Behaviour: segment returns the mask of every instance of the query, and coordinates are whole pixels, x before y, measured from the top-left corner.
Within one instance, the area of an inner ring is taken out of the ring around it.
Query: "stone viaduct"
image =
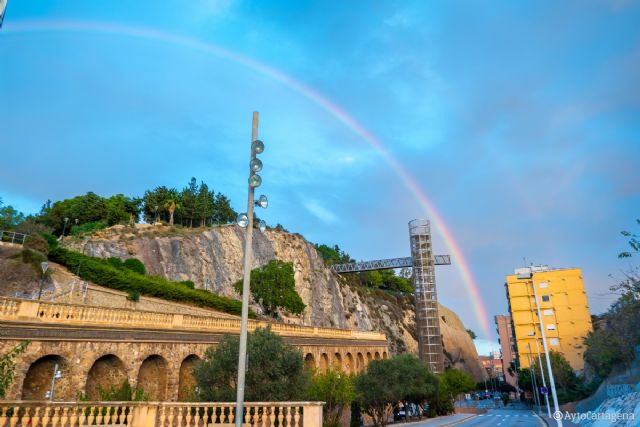
[[[143,388],[152,401],[180,401],[188,399],[194,385],[192,371],[195,364],[203,358],[207,348],[217,345],[225,334],[238,334],[240,327],[239,319],[118,309],[5,298],[0,298],[0,355],[8,352],[23,340],[31,341],[25,352],[16,358],[16,375],[6,399],[43,400],[51,385],[54,367],[57,363],[63,376],[56,381],[54,400],[76,400],[80,392],[92,399],[99,399],[98,389],[121,384],[126,378],[131,385]],[[249,330],[268,326],[288,343],[300,349],[306,366],[322,371],[332,368],[351,374],[362,371],[371,360],[388,358],[388,348],[385,335],[380,333],[291,325],[250,320]]]

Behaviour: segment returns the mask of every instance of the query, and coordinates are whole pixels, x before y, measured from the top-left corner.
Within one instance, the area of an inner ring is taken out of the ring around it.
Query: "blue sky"
[[[181,188],[194,175],[230,197],[236,210],[243,211],[252,110],[260,111],[260,136],[265,142],[263,188],[272,203],[263,216],[270,224],[280,223],[314,242],[338,244],[357,259],[409,256],[407,221],[428,215],[381,154],[325,108],[264,70],[273,69],[324,96],[377,137],[436,205],[464,253],[490,315],[506,312],[503,284],[507,274],[524,261],[583,269],[592,312],[602,312],[613,299],[606,291],[627,264],[615,258],[625,244],[618,231],[631,228],[640,214],[640,83],[640,8],[637,2],[618,1],[514,2],[448,2],[174,1],[38,1],[10,0],[0,38],[0,198],[25,212],[36,212],[43,202],[85,193],[142,195],[144,190],[161,184]],[[439,299],[458,313],[468,327],[480,331],[471,299],[455,266],[438,269]],[[177,38],[213,45],[209,52],[171,41]],[[116,26],[129,29],[119,34],[88,29]],[[132,36],[136,31],[162,33],[157,39]],[[446,252],[441,236],[435,236],[436,252]]]

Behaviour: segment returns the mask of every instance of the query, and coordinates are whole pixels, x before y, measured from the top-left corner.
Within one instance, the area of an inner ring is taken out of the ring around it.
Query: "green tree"
[[[193,227],[193,221],[197,214],[198,210],[198,198],[199,189],[196,178],[192,177],[188,184],[182,191],[180,197],[183,211],[185,218],[188,222],[189,227]]]
[[[6,354],[0,357],[0,398],[4,398],[7,390],[13,381],[15,374],[15,369],[16,367],[14,358],[24,352],[30,343],[30,341],[23,341]]]
[[[460,394],[473,390],[476,386],[474,379],[467,373],[457,369],[449,368],[439,375],[441,391],[453,399]]]
[[[268,328],[259,328],[248,334],[247,347],[247,357],[248,363],[246,375],[245,401],[293,401],[303,399],[309,384],[309,373],[304,369],[302,353],[295,348],[284,343],[281,337],[274,333]],[[234,401],[236,397],[236,386],[239,351],[239,340],[237,336],[225,335],[217,347],[208,349],[203,360],[193,369],[197,387],[196,398],[201,401],[226,402]]]
[[[123,267],[131,271],[144,275],[146,274],[146,270],[145,266],[141,261],[136,258],[129,258],[123,261],[122,265]]]
[[[325,402],[323,409],[323,426],[328,427],[339,427],[343,411],[346,406],[351,404],[355,397],[355,389],[350,376],[340,372],[332,370],[322,373],[317,373],[311,380],[311,385],[309,389],[309,396],[311,400]]]
[[[277,260],[272,260],[267,264],[259,268],[252,270],[250,287],[254,300],[260,303],[266,312],[273,315],[276,314],[278,309],[283,309],[293,314],[301,314],[306,307],[296,290],[292,263],[287,263]],[[234,286],[240,294],[242,291],[243,280],[239,280]]]
[[[324,244],[314,244],[315,248],[320,255],[323,259],[326,265],[329,265],[352,262],[352,261],[349,255],[340,249],[338,245],[331,247]]]
[[[354,381],[358,396],[358,400],[364,412],[371,416],[375,425],[380,426],[386,425],[388,419],[400,402],[419,404],[425,401],[431,402],[437,397],[438,389],[438,378],[430,372],[424,362],[411,354],[403,354],[390,359],[372,361],[368,366],[366,372],[356,377]]]
[[[562,404],[572,401],[579,400],[588,396],[591,392],[595,390],[596,384],[586,384],[583,377],[578,377],[573,369],[562,353],[551,351],[549,356],[554,377],[558,401]],[[543,384],[540,369],[540,363],[537,357],[532,362],[532,366],[537,384]],[[547,385],[550,383],[546,361],[543,358],[543,371]]]
[[[4,206],[0,198],[0,230],[11,230],[15,228],[19,223],[23,222],[25,218],[23,214],[11,206]]]
[[[169,224],[172,225],[174,224],[174,215],[176,211],[181,208],[180,202],[177,194],[171,194],[169,198],[165,200],[164,207],[169,214]]]
[[[226,224],[234,222],[237,216],[237,212],[232,209],[230,200],[224,195],[218,192],[215,197],[215,201],[213,218],[213,222],[220,224]]]
[[[210,191],[206,183],[201,182],[198,193],[196,202],[197,216],[200,220],[200,227],[206,227],[208,220],[212,221],[212,218],[214,213],[215,201],[215,197],[214,192]]]
[[[640,253],[640,235],[629,231],[622,231],[621,234],[629,239],[628,243],[631,248],[631,251],[625,251],[621,252],[618,256],[620,258],[626,258],[630,257],[634,254]],[[637,224],[640,224],[640,219],[636,219]]]

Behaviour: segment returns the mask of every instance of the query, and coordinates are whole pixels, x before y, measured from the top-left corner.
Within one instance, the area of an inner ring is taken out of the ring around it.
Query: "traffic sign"
[[[548,388],[543,386],[544,387],[540,387],[540,393],[544,395],[548,394]]]

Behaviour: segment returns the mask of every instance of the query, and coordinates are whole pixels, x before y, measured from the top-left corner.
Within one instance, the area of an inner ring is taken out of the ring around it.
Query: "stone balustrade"
[[[102,426],[153,427],[226,427],[233,426],[235,422],[235,403],[180,403],[158,402],[53,402],[31,401],[0,401],[0,427],[69,427]],[[322,427],[322,402],[259,402],[257,403],[245,403],[245,415],[243,426],[250,427]]]
[[[97,325],[124,326],[136,328],[169,329],[191,330],[230,333],[238,332],[240,328],[240,319],[231,319],[206,316],[151,312],[125,309],[98,307],[39,301],[8,298],[2,297],[0,301],[0,321],[40,322],[49,323],[58,323],[72,325]],[[262,321],[250,320],[249,325],[249,330],[254,330],[259,327],[270,327],[273,332],[283,336],[298,336],[322,338],[385,341],[385,335],[377,332],[351,330],[293,325]]]

